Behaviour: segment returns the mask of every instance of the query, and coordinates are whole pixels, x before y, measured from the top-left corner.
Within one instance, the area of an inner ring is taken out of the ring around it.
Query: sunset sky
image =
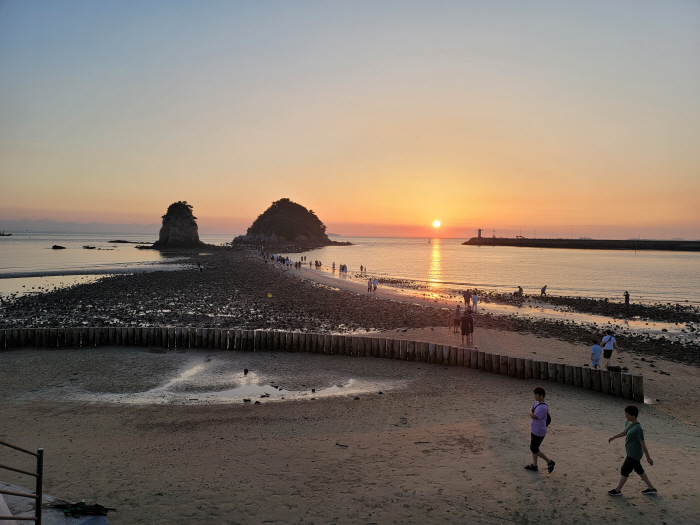
[[[58,221],[155,224],[171,202],[184,199],[193,205],[202,231],[239,234],[275,200],[286,196],[315,211],[332,232],[347,235],[473,236],[479,227],[501,235],[552,236],[700,238],[700,1],[394,1],[99,1],[5,1],[0,1],[0,220],[50,218]]]

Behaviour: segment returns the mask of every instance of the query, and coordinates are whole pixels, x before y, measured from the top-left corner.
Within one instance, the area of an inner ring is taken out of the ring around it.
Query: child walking
[[[657,490],[653,486],[650,481],[641,464],[641,460],[644,454],[649,465],[653,465],[653,461],[649,454],[645,444],[643,431],[640,424],[637,420],[639,412],[638,407],[634,405],[629,405],[624,409],[626,421],[625,430],[609,438],[608,442],[611,443],[615,438],[626,437],[625,441],[626,457],[621,469],[621,476],[616,488],[609,490],[608,494],[612,496],[622,496],[621,490],[627,481],[630,473],[634,470],[642,479],[647,484],[647,489],[643,490],[641,494],[656,494]]]
[[[543,387],[539,386],[533,390],[535,400],[529,412],[531,420],[531,439],[530,448],[532,455],[532,462],[525,466],[525,470],[538,471],[538,457],[543,459],[547,463],[547,467],[549,474],[553,471],[555,464],[554,460],[550,459],[540,450],[540,446],[547,432],[547,425],[548,407],[545,402],[545,391]]]

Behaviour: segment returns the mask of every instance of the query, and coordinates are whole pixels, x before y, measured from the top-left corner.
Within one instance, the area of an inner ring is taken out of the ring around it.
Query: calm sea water
[[[0,295],[43,291],[80,282],[89,282],[99,278],[98,274],[105,275],[135,271],[162,269],[173,269],[181,267],[182,258],[163,254],[154,250],[140,250],[135,248],[136,244],[109,243],[110,240],[124,240],[151,245],[158,238],[157,234],[93,233],[45,233],[23,232],[0,238]],[[201,235],[201,241],[211,244],[220,244],[231,240],[231,235]],[[53,245],[65,246],[65,250],[52,250]],[[82,248],[87,245],[96,247],[90,250]]]
[[[366,266],[369,273],[379,276],[403,278],[424,282],[435,289],[472,287],[501,291],[514,291],[519,284],[528,293],[537,293],[544,284],[548,285],[548,293],[556,295],[621,298],[624,291],[628,289],[633,301],[654,302],[686,302],[700,305],[700,254],[676,252],[577,250],[463,246],[460,239],[437,239],[342,237],[354,246],[330,246],[304,253],[309,260],[320,260],[327,270],[334,263],[348,265],[350,271],[359,271],[360,265]],[[96,273],[108,274],[132,270],[178,267],[182,260],[150,250],[137,250],[134,244],[110,244],[108,240],[119,239],[147,243],[155,242],[157,234],[40,234],[27,232],[0,238],[0,277],[14,277],[0,279],[0,293],[4,294],[57,286],[63,286],[86,279],[95,279],[84,275]],[[202,242],[217,245],[231,240],[232,235],[201,235]],[[66,250],[50,250],[53,243],[65,246]],[[95,246],[104,250],[84,250],[83,245]],[[54,278],[32,277],[39,274],[55,274]],[[297,261],[301,254],[284,254]],[[57,277],[70,272],[72,277]]]
[[[700,254],[676,252],[581,250],[462,246],[463,239],[433,239],[387,238],[344,238],[340,240],[353,242],[353,247],[329,246],[306,253],[308,260],[320,260],[325,267],[347,263],[349,271],[359,271],[360,265],[366,266],[371,274],[387,277],[397,277],[426,282],[434,288],[477,288],[500,291],[515,291],[520,284],[528,294],[539,293],[542,286],[547,285],[548,293],[558,295],[617,298],[621,300],[625,290],[629,291],[632,301],[653,302],[686,302],[700,305]],[[299,254],[286,254],[296,261]]]

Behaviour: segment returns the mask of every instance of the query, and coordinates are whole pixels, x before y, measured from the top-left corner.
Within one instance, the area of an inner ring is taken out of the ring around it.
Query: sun
[[[433,226],[436,228],[440,227],[441,224],[439,220],[435,220],[433,223]]]

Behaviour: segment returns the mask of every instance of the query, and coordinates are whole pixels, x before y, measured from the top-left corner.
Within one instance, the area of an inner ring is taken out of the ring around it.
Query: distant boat
[[[3,231],[0,231],[0,236],[12,236],[12,234],[10,233],[5,233],[4,229]]]

